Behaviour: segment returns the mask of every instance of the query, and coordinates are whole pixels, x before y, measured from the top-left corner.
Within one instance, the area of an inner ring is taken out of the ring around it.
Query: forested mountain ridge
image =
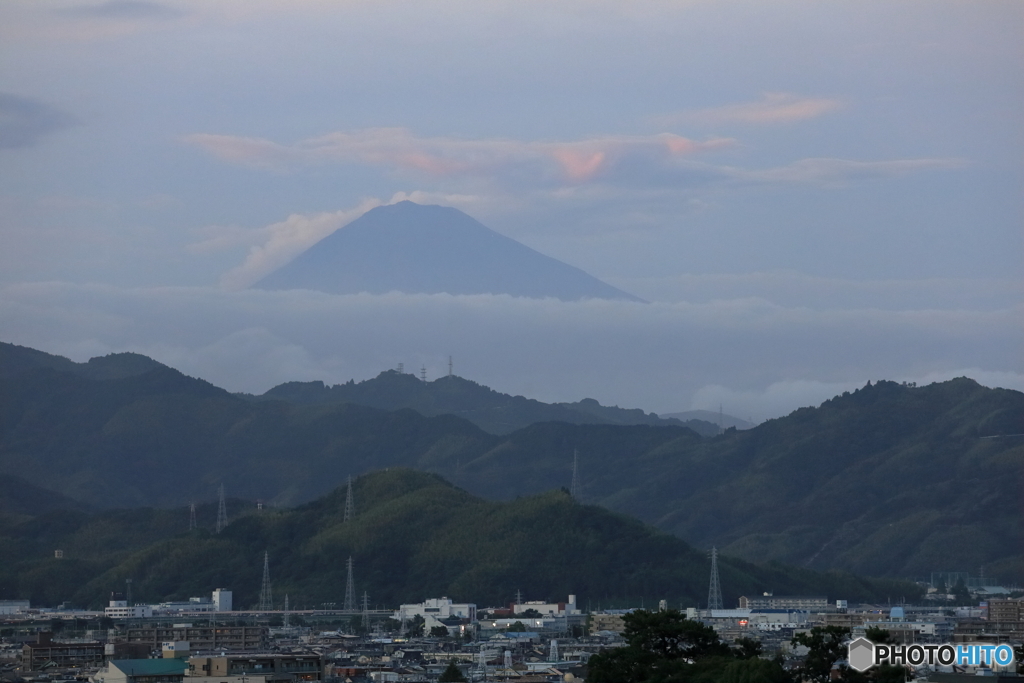
[[[667,598],[674,605],[696,605],[706,600],[710,564],[706,553],[638,521],[597,507],[581,505],[559,490],[505,502],[484,501],[435,476],[400,468],[368,474],[354,481],[355,515],[345,522],[346,487],[294,509],[237,509],[241,501],[227,501],[232,520],[220,534],[211,532],[214,505],[199,510],[200,529],[188,531],[188,509],[139,509],[84,513],[52,513],[16,523],[0,524],[0,543],[9,561],[0,566],[0,597],[29,597],[36,604],[68,603],[96,609],[131,577],[136,601],[183,600],[221,586],[233,589],[237,607],[248,608],[256,603],[261,581],[263,553],[267,552],[277,609],[287,593],[293,609],[340,601],[346,584],[346,560],[352,556],[357,593],[369,592],[372,605],[392,606],[443,595],[484,605],[507,605],[518,589],[531,599],[562,601],[572,592],[586,605],[633,605]],[[866,579],[835,572],[813,572],[780,565],[761,567],[720,555],[719,564],[725,601],[734,605],[739,595],[772,590],[830,595],[855,600],[882,600],[894,594],[911,597],[921,589],[905,582]],[[64,549],[64,559],[53,558],[53,547]]]
[[[578,402],[549,404],[519,396],[504,394],[472,381],[453,375],[425,382],[410,374],[389,370],[369,380],[328,386],[321,382],[290,382],[279,385],[259,396],[242,396],[256,400],[283,400],[301,404],[351,403],[389,410],[408,408],[427,416],[450,414],[469,420],[488,433],[504,435],[536,423],[554,421],[575,424],[600,424],[672,426],[685,426],[707,437],[720,433],[717,425],[703,420],[680,421],[635,409],[624,409],[617,406],[604,406],[595,400],[587,398]]]
[[[21,371],[0,381],[0,473],[18,475],[33,484],[99,507],[179,506],[191,500],[211,501],[222,482],[231,496],[293,506],[326,494],[348,476],[397,465],[438,473],[475,495],[505,500],[569,485],[576,451],[584,501],[634,516],[706,549],[712,545],[753,561],[776,560],[817,569],[839,568],[867,575],[926,576],[933,571],[978,571],[1005,581],[1024,582],[1024,540],[1021,489],[1024,484],[1024,438],[1024,393],[983,387],[966,378],[919,387],[881,381],[748,430],[704,438],[681,426],[537,423],[503,436],[490,434],[453,415],[424,416],[411,410],[387,411],[352,404],[246,400],[160,365],[142,374],[106,373],[116,378],[100,380],[43,366]]]

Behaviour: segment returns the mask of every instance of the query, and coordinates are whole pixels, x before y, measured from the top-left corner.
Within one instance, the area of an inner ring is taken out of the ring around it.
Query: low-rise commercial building
[[[294,683],[300,681],[323,681],[324,664],[322,656],[314,654],[276,654],[230,655],[210,657],[191,657],[188,661],[188,679],[190,683],[205,683],[204,678],[219,683],[235,677],[262,678],[262,683]]]
[[[128,659],[126,660],[111,660],[106,667],[98,672],[89,680],[93,683],[182,683],[188,664],[182,659]]]
[[[554,603],[546,603],[539,601],[530,601],[523,603],[514,603],[512,606],[512,611],[515,616],[529,611],[533,611],[543,616],[564,616],[581,614],[581,612],[577,607],[575,595],[569,595],[566,602]]]
[[[30,608],[30,600],[0,600],[0,615],[10,615],[28,612]]]

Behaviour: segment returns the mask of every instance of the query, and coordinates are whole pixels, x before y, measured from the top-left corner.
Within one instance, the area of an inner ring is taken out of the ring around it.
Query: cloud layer
[[[224,291],[201,288],[125,289],[52,283],[8,287],[0,291],[0,312],[7,340],[79,359],[115,351],[137,351],[229,389],[260,392],[288,380],[321,380],[331,383],[370,377],[403,361],[408,368],[426,367],[431,378],[445,371],[448,355],[455,356],[456,373],[503,391],[551,401],[594,397],[600,401],[661,412],[711,407],[758,420],[783,414],[869,380],[943,378],[969,367],[981,378],[1024,390],[1019,345],[1024,310],[1017,308],[983,312],[947,311],[813,310],[781,307],[756,298],[703,303],[643,304],[615,301],[564,302],[495,296],[406,295],[402,294],[334,296],[311,292]]]
[[[0,149],[13,149],[33,146],[49,134],[72,125],[76,122],[73,117],[45,103],[7,93],[0,93]]]
[[[840,110],[843,105],[842,100],[817,97],[800,97],[792,93],[766,93],[757,101],[686,111],[655,118],[657,122],[667,125],[685,123],[708,124],[722,124],[737,123],[755,125],[792,123],[816,118]]]
[[[502,139],[464,139],[448,137],[419,137],[405,128],[378,128],[349,132],[337,132],[287,145],[265,139],[203,133],[186,136],[184,141],[203,149],[221,161],[257,169],[283,171],[327,164],[366,166],[413,178],[444,188],[479,188],[483,182],[490,193],[556,192],[551,197],[568,197],[567,190],[588,185],[632,195],[659,189],[677,191],[698,187],[761,184],[840,186],[853,182],[903,176],[926,170],[957,168],[964,165],[963,159],[927,158],[865,161],[833,158],[809,158],[774,167],[755,169],[710,163],[692,158],[699,154],[725,150],[737,146],[736,139],[720,137],[699,141],[669,133],[646,136],[607,136],[573,141],[543,142]],[[797,110],[814,109],[811,104],[793,104]]]
[[[348,163],[382,167],[436,177],[467,176],[512,167],[533,169],[556,181],[574,183],[596,178],[627,158],[641,157],[659,161],[731,146],[734,141],[722,138],[699,141],[668,133],[650,136],[611,136],[564,142],[525,142],[507,139],[476,140],[447,137],[420,138],[405,128],[376,128],[350,132],[336,132],[290,145],[283,145],[265,139],[209,134],[188,135],[185,140],[206,150],[224,161],[261,168],[275,169],[329,163]]]

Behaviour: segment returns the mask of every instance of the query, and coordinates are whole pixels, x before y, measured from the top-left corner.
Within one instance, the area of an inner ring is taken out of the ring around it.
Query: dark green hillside
[[[0,475],[0,514],[13,515],[27,515],[32,516],[60,510],[84,511],[90,509],[87,505],[71,498],[35,485],[19,477],[11,475]]]
[[[706,549],[713,545],[754,561],[776,560],[817,569],[836,568],[869,575],[923,577],[934,571],[979,571],[1006,581],[1024,582],[1024,496],[1024,426],[1024,393],[983,387],[965,378],[918,388],[884,381],[744,431],[703,438],[683,426],[537,423],[503,436],[491,435],[453,414],[427,417],[408,409],[391,412],[349,403],[246,400],[160,365],[136,375],[146,364],[123,354],[104,361],[120,371],[104,370],[102,380],[37,364],[0,381],[0,472],[99,507],[183,505],[190,500],[211,501],[222,482],[231,496],[286,505],[302,503],[329,492],[349,475],[397,465],[437,473],[476,495],[505,500],[570,485],[574,450],[578,451],[584,501],[637,517]],[[386,373],[368,388],[411,382],[412,390],[437,391],[456,377],[425,384],[407,375]],[[312,385],[294,385],[299,394]]]
[[[133,578],[133,592],[139,601],[178,599],[204,594],[219,586],[232,587],[239,607],[257,602],[264,550],[269,552],[274,594],[280,603],[287,593],[293,607],[340,601],[344,593],[347,557],[354,558],[357,592],[368,591],[373,604],[389,605],[443,595],[484,604],[506,604],[519,588],[530,598],[558,600],[573,592],[585,601],[625,604],[667,598],[674,604],[694,605],[706,599],[709,565],[707,554],[639,522],[593,506],[580,506],[561,490],[503,503],[483,501],[434,476],[400,468],[364,476],[354,482],[356,516],[344,523],[345,488],[298,508],[254,511],[234,521],[220,534],[180,531],[185,512],[142,510],[104,512],[93,516],[66,514],[49,515],[4,528],[4,540],[23,560],[0,571],[4,596],[19,595],[43,603],[68,600],[77,605],[100,606],[112,590],[121,590],[126,578]],[[762,568],[724,557],[720,564],[726,600],[733,605],[740,594],[771,589],[787,592],[819,593],[856,599],[883,599],[894,594],[910,595],[913,585],[793,570],[782,567]],[[50,549],[54,544],[65,548],[66,560],[55,560]]]
[[[539,422],[557,421],[573,424],[602,424],[672,426],[686,426],[704,435],[715,435],[719,431],[716,425],[700,420],[681,421],[659,418],[656,414],[613,406],[603,406],[594,399],[584,399],[578,402],[547,404],[536,400],[503,394],[469,380],[456,376],[443,377],[425,383],[411,374],[387,371],[370,380],[329,386],[321,382],[289,382],[273,388],[254,400],[283,400],[300,404],[351,403],[389,410],[408,408],[428,416],[447,414],[455,415],[470,421],[489,433],[503,435]]]
[[[919,388],[884,381],[744,432],[732,432],[706,443],[668,447],[640,461],[617,482],[597,480],[591,488],[596,501],[637,515],[700,545],[717,543],[731,553],[755,559],[775,559],[817,567],[841,567],[859,573],[920,576],[945,567],[974,572],[983,564],[987,575],[1018,581],[1024,578],[1024,534],[1020,525],[1024,517],[1024,438],[981,438],[1024,433],[1024,396],[1018,392],[987,389],[966,378]]]
[[[468,423],[449,416],[426,418],[411,411],[388,412],[350,404],[299,406],[281,402],[252,403],[161,365],[139,375],[99,380],[43,367],[8,377],[0,386],[0,470],[97,506],[180,505],[191,499],[209,501],[224,482],[229,494],[285,504],[309,500],[332,489],[347,475],[391,465],[406,465],[435,470],[457,462],[463,452],[475,453],[497,440]]]
[[[742,432],[731,430],[713,439],[697,439],[662,428],[536,425],[515,433],[494,450],[464,465],[456,481],[463,487],[489,495],[517,495],[538,490],[540,475],[568,474],[571,449],[578,446],[586,500],[636,516],[705,548],[715,543],[735,555],[759,561],[774,559],[813,568],[837,567],[870,575],[923,576],[938,570],[979,571],[1009,581],[1024,581],[1024,496],[1024,437],[981,438],[1024,433],[1024,396],[1018,392],[984,388],[967,378],[918,388],[884,381]],[[561,447],[562,461],[551,458]]]

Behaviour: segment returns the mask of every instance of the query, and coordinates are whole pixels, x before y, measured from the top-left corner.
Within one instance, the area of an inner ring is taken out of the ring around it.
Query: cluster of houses
[[[7,625],[23,624],[23,629],[9,628],[0,647],[0,682],[93,683],[427,683],[438,680],[452,663],[467,681],[508,680],[523,683],[554,683],[585,679],[587,662],[592,655],[622,645],[627,610],[582,611],[573,595],[558,603],[517,601],[505,607],[478,610],[477,606],[443,597],[402,605],[394,612],[333,614],[364,623],[362,635],[315,629],[316,612],[258,613],[231,611],[231,592],[219,588],[210,599],[167,604],[139,616],[117,595],[104,615],[116,620],[114,628],[66,639],[43,628],[32,633],[33,614],[26,603],[0,603],[0,614]],[[760,641],[764,652],[800,657],[790,643],[795,634],[817,626],[842,626],[857,637],[873,627],[884,628],[897,643],[1021,643],[1024,638],[1024,599],[994,598],[973,607],[851,605],[817,596],[765,596],[742,597],[736,609],[708,610],[686,609],[686,616],[712,626],[727,643],[745,637]],[[957,680],[964,676],[1001,673],[979,666],[919,673],[924,681]],[[288,616],[306,615],[302,626],[289,626]],[[271,618],[283,615],[284,627],[270,628]],[[47,612],[45,622],[36,614],[35,623],[48,624],[57,612]]]

